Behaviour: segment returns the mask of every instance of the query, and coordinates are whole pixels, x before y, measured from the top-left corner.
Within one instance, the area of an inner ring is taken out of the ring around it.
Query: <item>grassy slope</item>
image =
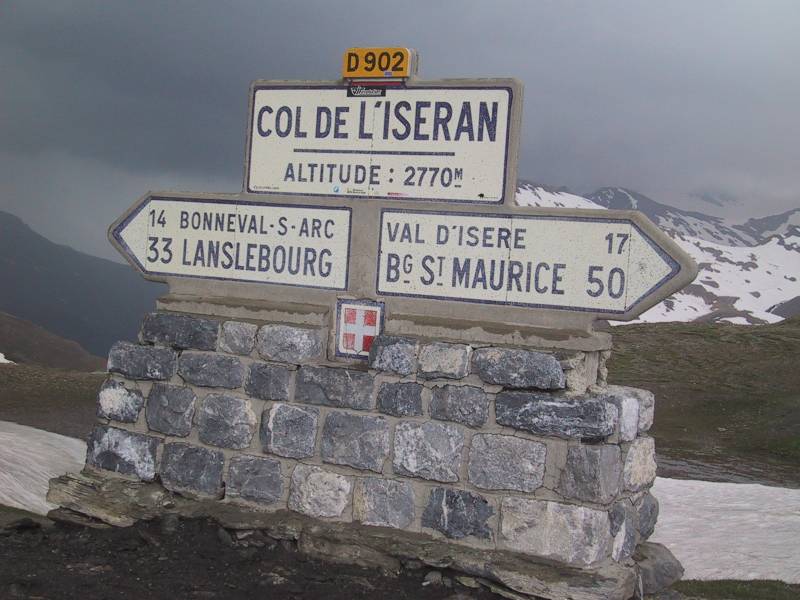
[[[29,363],[46,366],[81,371],[92,371],[105,370],[106,363],[104,359],[90,354],[76,342],[58,336],[35,324],[0,311],[0,351],[10,360],[21,363]]]
[[[105,375],[67,371],[31,365],[18,364],[14,365],[0,365],[0,420],[10,421],[85,440],[95,420],[95,398]]]
[[[795,472],[795,485],[800,479],[800,394],[800,318],[796,317],[775,325],[741,326],[722,324],[652,324],[617,327],[613,329],[615,351],[609,366],[611,382],[651,389],[656,395],[656,416],[652,433],[657,441],[659,452],[669,457],[693,459],[730,464],[757,463],[768,468],[786,468],[788,473]]]

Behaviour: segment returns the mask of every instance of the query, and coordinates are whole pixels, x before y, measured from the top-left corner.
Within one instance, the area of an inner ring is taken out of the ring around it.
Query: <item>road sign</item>
[[[325,289],[344,290],[348,288],[348,273],[351,214],[350,208],[255,203],[242,200],[183,198],[153,195],[146,195],[109,229],[109,235],[115,246],[134,266],[151,279],[163,280],[167,277],[185,277],[254,282]]]
[[[517,161],[517,133],[520,119],[521,87],[515,80],[485,80],[461,83],[431,82],[409,85],[356,86],[337,83],[296,84],[276,82],[255,82],[252,89],[245,175],[245,191],[254,193],[387,199],[452,201],[498,204],[513,196]]]
[[[393,47],[391,48],[351,48],[346,51],[343,57],[342,78],[406,78],[412,75],[414,66],[414,52],[407,48]]]
[[[681,271],[680,263],[633,221],[627,218],[510,214],[477,214],[453,212],[419,212],[386,208],[381,215],[377,286],[378,295],[466,301],[476,303],[547,308],[610,314],[624,314],[651,298]]]

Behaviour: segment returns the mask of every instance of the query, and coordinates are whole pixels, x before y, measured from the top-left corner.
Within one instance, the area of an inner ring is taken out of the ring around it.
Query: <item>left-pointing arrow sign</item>
[[[351,208],[257,203],[242,200],[182,197],[148,194],[142,198],[109,229],[109,239],[129,262],[149,278],[159,280],[169,277],[188,277],[264,283],[339,290],[347,290],[351,219]]]

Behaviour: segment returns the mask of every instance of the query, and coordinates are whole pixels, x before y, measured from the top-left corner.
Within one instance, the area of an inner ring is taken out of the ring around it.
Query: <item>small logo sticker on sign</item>
[[[384,97],[386,94],[386,86],[375,86],[353,85],[349,85],[347,93],[347,97]]]

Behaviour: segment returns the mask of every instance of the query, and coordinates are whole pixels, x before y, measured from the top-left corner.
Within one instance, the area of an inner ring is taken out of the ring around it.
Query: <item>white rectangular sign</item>
[[[351,215],[351,209],[211,200],[149,197],[112,230],[112,235],[145,274],[159,276],[181,276],[267,283],[341,290],[347,290]]]
[[[377,282],[377,294],[609,313],[624,313],[670,279],[680,270],[681,266],[630,220],[571,216],[491,215],[459,213],[416,212],[385,208],[382,212]]]
[[[349,87],[344,86],[256,85],[253,92],[245,188],[247,192],[404,199],[499,203],[503,201],[509,158],[512,88],[503,86],[469,87]]]

